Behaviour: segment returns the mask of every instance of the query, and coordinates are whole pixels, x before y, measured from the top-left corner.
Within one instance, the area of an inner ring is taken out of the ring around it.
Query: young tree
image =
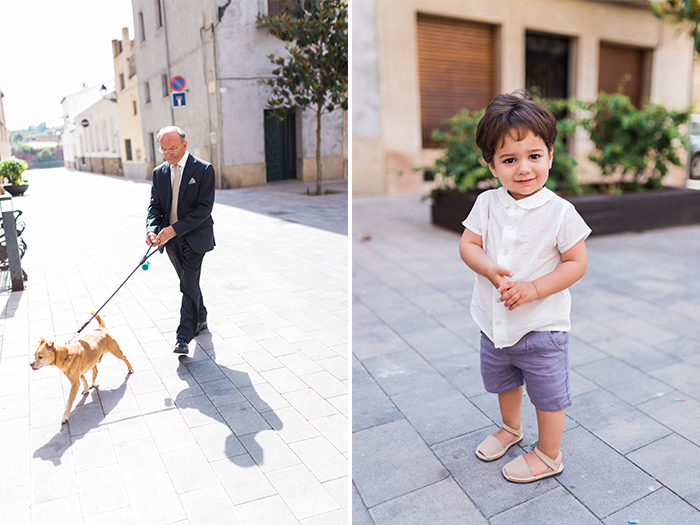
[[[347,5],[339,0],[295,0],[286,2],[281,14],[276,16],[259,15],[258,20],[265,25],[270,33],[286,43],[285,48],[290,54],[286,57],[278,57],[273,54],[267,56],[276,67],[272,77],[259,79],[262,83],[271,87],[272,92],[268,102],[277,118],[283,119],[287,111],[295,107],[309,108],[316,112],[316,165],[317,171],[316,194],[321,195],[322,170],[321,161],[321,116],[340,108],[347,111],[348,57],[348,36]]]
[[[689,33],[693,38],[695,51],[700,54],[700,0],[665,0],[660,2],[652,2],[652,7],[655,15],[660,18],[670,19],[677,23],[689,23]]]

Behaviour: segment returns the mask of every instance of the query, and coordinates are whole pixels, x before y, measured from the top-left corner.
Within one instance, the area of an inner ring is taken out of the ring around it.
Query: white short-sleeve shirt
[[[463,225],[481,238],[486,255],[495,263],[513,272],[512,281],[532,281],[553,271],[561,262],[561,255],[581,240],[587,238],[591,231],[572,204],[545,188],[530,196],[519,200],[513,199],[504,187],[481,193]],[[568,290],[520,306],[511,312],[499,300],[500,294],[486,277],[477,274],[470,310],[473,318],[479,328],[499,348],[512,346],[530,331],[569,331],[571,299]]]

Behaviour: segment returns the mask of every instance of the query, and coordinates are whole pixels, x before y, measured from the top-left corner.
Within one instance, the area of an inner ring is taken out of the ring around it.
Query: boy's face
[[[522,141],[515,141],[510,135],[506,136],[502,145],[496,149],[492,162],[489,167],[494,176],[498,178],[501,183],[513,198],[517,200],[533,195],[541,190],[548,178],[548,172],[552,165],[553,156],[542,139],[530,131]]]

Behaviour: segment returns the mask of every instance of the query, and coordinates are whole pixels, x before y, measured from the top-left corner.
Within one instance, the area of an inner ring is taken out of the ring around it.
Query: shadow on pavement
[[[118,402],[125,395],[129,376],[125,375],[123,382],[118,388],[100,391],[99,384],[81,397],[71,410],[70,418],[67,424],[61,424],[59,432],[50,438],[48,442],[35,451],[33,457],[52,461],[54,465],[60,465],[63,454],[68,450],[70,446],[93,430],[99,427],[109,412],[117,406]],[[95,392],[97,399],[93,402],[85,403]],[[59,421],[62,413],[62,409],[56,412],[56,420]]]
[[[207,393],[208,402],[202,403],[198,392],[202,385],[198,384],[180,392],[173,401],[178,408],[193,408],[214,421],[227,425],[232,433],[226,439],[225,451],[228,459],[239,466],[250,467],[250,462],[245,459],[245,450],[258,466],[264,465],[265,455],[263,449],[254,437],[260,432],[267,430],[281,430],[283,425],[280,419],[266,402],[259,396],[247,372],[236,370],[216,363],[216,353],[211,338],[211,334],[206,333],[199,339],[210,348],[205,351],[211,359],[211,363],[230,381],[216,381],[216,388],[211,387],[215,382],[205,383],[203,388]],[[182,378],[186,376],[185,369],[195,377],[198,368],[208,361],[190,361],[182,360],[177,374]],[[244,446],[238,439],[245,436]],[[245,394],[241,391],[244,387],[246,390]]]

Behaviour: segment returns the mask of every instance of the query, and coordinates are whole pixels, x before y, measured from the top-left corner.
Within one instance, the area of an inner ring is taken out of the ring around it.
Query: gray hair
[[[176,131],[180,137],[181,142],[185,141],[185,131],[180,128],[176,126],[166,126],[161,128],[158,132],[156,136],[157,141],[160,142],[160,140],[163,135],[172,131]]]

